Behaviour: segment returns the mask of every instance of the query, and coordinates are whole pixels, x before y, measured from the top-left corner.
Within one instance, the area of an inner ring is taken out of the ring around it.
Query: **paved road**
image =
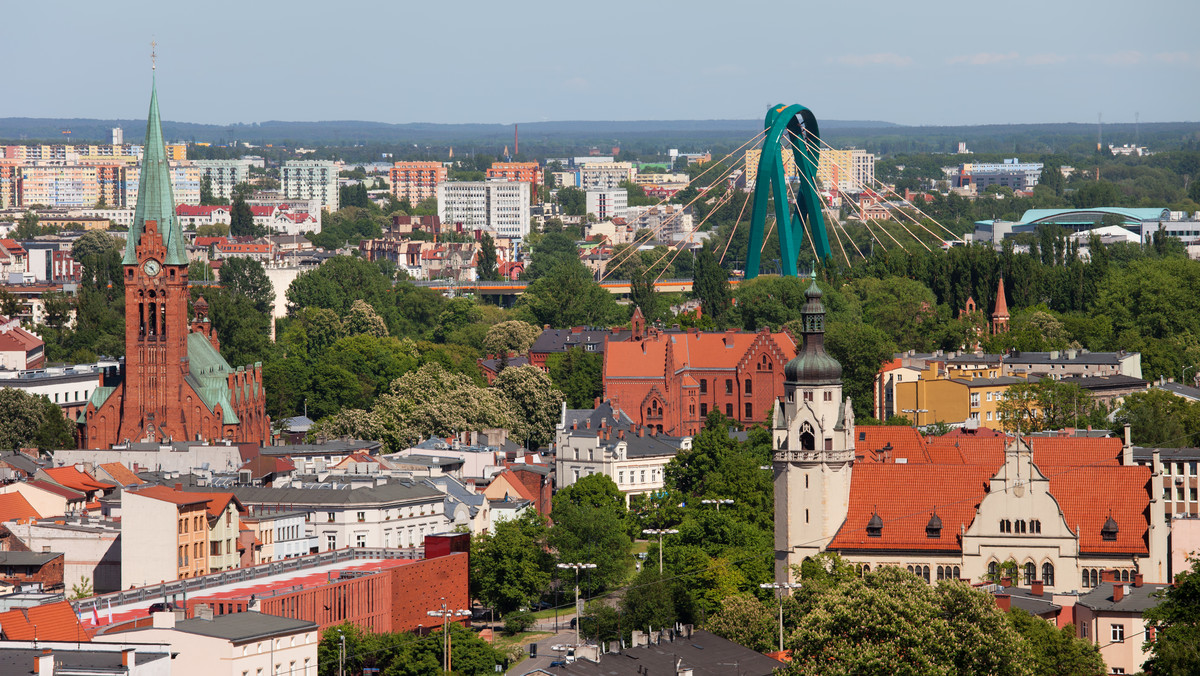
[[[551,636],[537,641],[538,647],[538,658],[527,658],[506,672],[510,676],[522,676],[538,669],[542,669],[554,673],[549,667],[551,662],[561,657],[561,653],[552,650],[551,646],[558,644],[564,645],[573,643],[575,639],[575,631],[570,628],[570,620],[574,617],[574,613],[560,615],[558,622],[558,632]],[[555,621],[553,617],[547,620],[540,620],[530,631],[555,632]]]

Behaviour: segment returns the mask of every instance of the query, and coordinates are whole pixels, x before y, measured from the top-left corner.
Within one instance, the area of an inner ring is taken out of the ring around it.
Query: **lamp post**
[[[714,504],[718,513],[721,505],[732,505],[735,501],[732,499],[701,499],[702,504]]]
[[[443,596],[440,610],[427,611],[427,615],[434,617],[442,617],[443,623],[444,670],[449,674],[451,667],[451,641],[448,628],[449,620],[452,616],[456,618],[469,616],[471,611],[463,609],[448,609]]]
[[[761,583],[760,587],[766,589],[776,589],[779,603],[779,650],[781,653],[784,649],[783,626],[782,604],[783,594],[785,589],[790,589],[799,588],[802,584],[786,582],[782,583],[774,582],[776,583]]]
[[[1185,376],[1186,372],[1190,370],[1195,370],[1197,367],[1197,365],[1193,365],[1191,366],[1185,366],[1181,368],[1181,374],[1179,382],[1182,386],[1184,384]]]
[[[575,646],[580,645],[580,626],[582,622],[582,618],[583,610],[580,603],[579,574],[580,570],[593,569],[597,567],[595,563],[560,563],[556,566],[561,569],[573,569],[575,573],[575,588],[576,622],[576,637]]]
[[[911,409],[902,409],[902,412],[907,413],[913,414],[913,424],[914,428],[919,427],[919,414],[929,412],[927,409],[913,408]]]
[[[660,548],[658,552],[659,556],[659,571],[661,576],[663,572],[663,539],[665,535],[672,534],[677,534],[679,531],[675,529],[644,529],[642,534],[653,535],[658,535]]]

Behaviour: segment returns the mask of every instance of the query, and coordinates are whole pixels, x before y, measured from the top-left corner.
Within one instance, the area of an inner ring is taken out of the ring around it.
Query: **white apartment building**
[[[338,172],[336,164],[331,161],[305,160],[293,160],[285,163],[281,169],[281,190],[285,198],[294,199],[317,199],[325,210],[334,211],[339,209]]]
[[[586,191],[601,190],[612,190],[618,188],[623,181],[633,181],[637,173],[631,162],[589,162],[581,166],[578,170],[578,186]]]
[[[628,192],[622,188],[612,190],[591,190],[586,193],[586,213],[596,215],[599,219],[604,220],[624,216],[628,207]]]
[[[214,197],[221,200],[231,200],[233,196],[233,189],[236,184],[249,182],[249,170],[252,165],[252,161],[247,159],[232,159],[228,160],[194,160],[190,163],[199,170],[201,182],[205,176],[210,177]]]
[[[479,182],[440,182],[437,187],[438,214],[443,224],[461,224],[468,230],[491,229],[503,237],[522,239],[528,234],[530,226],[530,184],[526,182],[506,181],[483,181]]]

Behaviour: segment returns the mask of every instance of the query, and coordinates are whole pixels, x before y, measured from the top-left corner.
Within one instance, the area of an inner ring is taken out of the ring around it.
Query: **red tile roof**
[[[204,247],[208,247],[225,243],[228,241],[226,237],[220,236],[201,236],[195,238],[194,243],[197,246]]]
[[[205,216],[210,216],[217,211],[221,211],[229,213],[232,208],[228,205],[210,205],[204,206],[182,204],[177,206],[176,213],[179,216],[190,216],[194,217]]]
[[[61,497],[65,498],[70,502],[83,501],[87,498],[85,494],[49,481],[41,480],[26,481],[26,485],[41,489]]]
[[[733,369],[763,333],[723,332],[669,333],[650,336],[639,342],[610,342],[605,349],[605,378],[618,377],[653,378],[656,371],[661,379],[667,343],[672,344],[676,369]],[[796,356],[797,344],[787,332],[768,334],[787,360]]]
[[[1081,551],[1092,553],[1115,553],[1148,554],[1146,535],[1148,529],[1149,495],[1147,485],[1150,481],[1151,468],[1143,466],[1113,466],[1054,467],[1039,467],[1050,480],[1050,490],[1058,502],[1069,527],[1079,532]],[[1110,514],[1119,527],[1115,541],[1102,540],[1101,531]]]
[[[110,476],[122,486],[138,485],[146,483],[124,465],[118,462],[100,464],[98,467],[104,470]]]
[[[14,239],[10,238],[4,238],[0,240],[0,247],[2,247],[9,252],[15,254],[24,255],[28,252]]]
[[[90,637],[68,601],[11,610],[0,614],[0,630],[6,640],[81,641],[90,641]]]
[[[943,550],[956,551],[961,548],[960,534],[973,520],[995,468],[973,465],[941,465],[923,464],[855,463],[851,485],[848,514],[844,523],[829,545],[831,549]],[[928,538],[925,529],[935,509],[943,525],[940,538]],[[876,512],[884,522],[881,537],[870,537],[865,527]]]
[[[157,485],[141,489],[133,492],[133,494],[179,505],[190,505],[203,504],[207,506],[208,498],[200,493],[192,493],[175,490],[166,486]]]
[[[41,471],[53,482],[70,489],[86,493],[93,491],[107,491],[116,487],[112,484],[98,481],[90,475],[77,469],[74,465],[65,467],[47,468]]]
[[[5,522],[17,519],[31,519],[41,518],[41,515],[37,512],[23,495],[13,491],[12,493],[0,494],[0,522]]]

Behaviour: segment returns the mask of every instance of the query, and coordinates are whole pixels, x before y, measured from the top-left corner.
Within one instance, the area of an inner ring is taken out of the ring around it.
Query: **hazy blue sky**
[[[803,103],[825,119],[868,119],[910,124],[965,124],[1094,121],[1099,111],[1108,122],[1200,120],[1200,0],[985,2],[826,0],[818,2],[743,0],[541,2],[449,0],[387,2],[343,1],[54,2],[5,0],[0,6],[6,67],[0,98],[0,116],[116,118],[144,117],[148,96],[150,40],[158,40],[160,102],[165,119],[206,123],[348,119],[390,122],[514,122],[547,120],[758,119],[770,103]]]

